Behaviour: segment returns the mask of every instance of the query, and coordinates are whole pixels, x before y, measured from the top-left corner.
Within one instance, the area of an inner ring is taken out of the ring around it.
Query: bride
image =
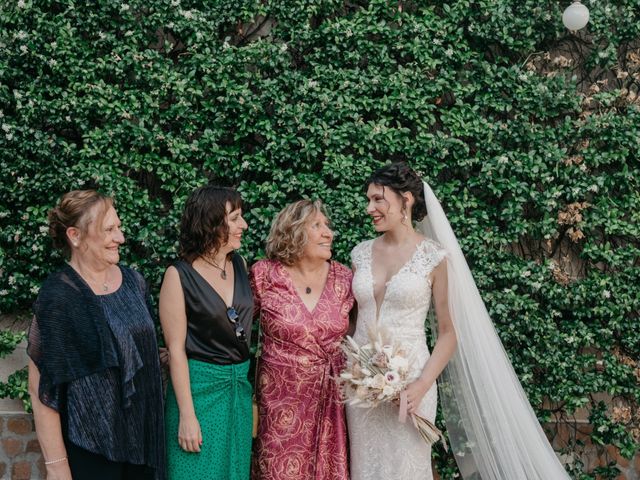
[[[440,377],[443,407],[450,441],[463,479],[502,480],[552,480],[569,478],[548,442],[522,389],[488,315],[456,239],[441,207],[430,188],[405,163],[399,162],[380,167],[367,181],[368,212],[380,237],[359,244],[352,250],[353,290],[359,308],[354,341],[360,345],[368,343],[371,330],[385,331],[393,341],[412,351],[414,369],[406,389],[407,413],[415,413],[434,422],[437,404],[436,378]],[[398,420],[398,407],[390,402],[371,409],[347,405],[352,480],[432,480],[431,449],[410,422],[402,423]],[[432,353],[428,350],[424,329],[432,298],[437,322],[437,340]],[[424,219],[417,231],[412,224]]]

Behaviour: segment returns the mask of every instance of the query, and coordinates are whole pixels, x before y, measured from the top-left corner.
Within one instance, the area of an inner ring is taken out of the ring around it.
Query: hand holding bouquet
[[[399,419],[403,422],[406,415],[406,396],[401,393],[412,380],[409,375],[414,357],[400,344],[385,341],[381,332],[370,333],[370,343],[360,346],[348,335],[343,343],[343,348],[347,357],[347,366],[340,375],[340,381],[347,403],[364,408],[374,408],[381,403],[392,401],[399,401],[401,406]],[[414,413],[410,415],[414,425],[429,445],[441,440],[446,451],[447,446],[441,431],[426,419]]]

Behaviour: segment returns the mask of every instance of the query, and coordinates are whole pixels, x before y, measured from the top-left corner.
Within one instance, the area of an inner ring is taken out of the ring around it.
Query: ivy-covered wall
[[[571,434],[558,445],[574,478],[616,478],[615,456],[632,458],[640,440],[640,344],[639,313],[640,149],[640,0],[586,1],[593,17],[585,33],[571,34],[559,22],[568,1],[510,0],[409,1],[369,0],[103,1],[73,0],[7,0],[0,8],[0,308],[4,313],[27,310],[46,274],[63,260],[52,251],[46,232],[46,213],[64,191],[91,186],[113,194],[128,237],[122,256],[157,288],[164,269],[175,255],[177,223],[185,198],[194,187],[210,181],[238,186],[247,202],[249,233],[242,252],[250,259],[259,258],[272,216],[286,203],[304,196],[323,199],[329,206],[337,234],[335,256],[346,263],[352,246],[373,234],[365,214],[364,179],[376,167],[389,160],[405,159],[423,174],[441,200],[458,235],[498,331],[541,422],[575,422],[575,415],[587,415],[591,424],[585,432],[602,457],[600,467],[583,464],[581,437]],[[438,449],[438,468],[444,478],[454,478],[453,459]]]

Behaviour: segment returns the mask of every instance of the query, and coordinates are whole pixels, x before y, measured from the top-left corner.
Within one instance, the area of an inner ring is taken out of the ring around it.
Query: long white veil
[[[453,231],[441,206],[430,187],[424,182],[425,197],[428,214],[418,227],[425,235],[439,242],[448,254],[447,258],[449,307],[457,336],[457,350],[441,376],[439,390],[451,445],[464,480],[546,480],[569,479],[547,439],[530,405],[492,323]]]

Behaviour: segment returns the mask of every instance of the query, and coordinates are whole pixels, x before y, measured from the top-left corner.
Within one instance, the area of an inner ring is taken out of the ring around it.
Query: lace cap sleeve
[[[353,248],[350,255],[351,259],[352,266],[356,269],[360,269],[363,263],[365,255],[367,242],[370,242],[371,240],[365,241],[360,243]]]
[[[426,239],[424,243],[424,254],[425,267],[427,275],[431,273],[447,256],[447,252],[439,243],[434,240],[430,239]]]

